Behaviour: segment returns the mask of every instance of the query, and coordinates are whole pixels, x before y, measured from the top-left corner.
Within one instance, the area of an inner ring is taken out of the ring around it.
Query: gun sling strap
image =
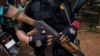
[[[20,14],[20,13],[25,12],[25,8],[26,9],[28,5],[32,0],[29,0],[26,4],[24,8],[23,9],[18,11],[13,17],[12,20],[15,21],[16,19]]]
[[[19,10],[13,17],[12,19],[14,22],[19,15],[20,15],[23,10]]]

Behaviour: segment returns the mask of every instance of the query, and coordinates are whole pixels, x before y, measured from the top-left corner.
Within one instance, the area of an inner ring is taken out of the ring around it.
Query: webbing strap
[[[23,11],[24,12],[30,2],[32,2],[32,0],[29,0],[26,4],[24,8],[22,9]]]
[[[62,4],[64,7],[65,12],[69,25],[71,23],[70,19],[67,8],[66,7],[63,2]],[[65,21],[66,21],[66,20],[65,19]]]
[[[16,19],[20,14],[23,10],[19,10],[13,17],[12,20],[15,21]]]

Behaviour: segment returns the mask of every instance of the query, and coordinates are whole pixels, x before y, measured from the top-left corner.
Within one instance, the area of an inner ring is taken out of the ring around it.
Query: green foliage
[[[86,30],[90,32],[100,33],[100,29],[98,29],[95,27],[87,27]]]
[[[99,20],[98,22],[99,18],[99,16],[97,15],[87,14],[83,14],[82,17],[82,21],[89,24],[89,26],[95,26],[99,24]]]
[[[82,17],[81,21],[85,22],[89,24],[89,26],[95,26],[99,24],[100,14],[99,16],[100,12],[100,6],[99,6],[96,4],[91,4],[95,1],[93,0],[88,0],[86,4],[83,6],[81,11],[85,11],[94,12],[98,14],[85,13],[82,13]]]
[[[92,4],[96,1],[94,0],[88,0],[86,4],[82,7],[81,11],[87,11],[92,12],[96,12],[98,14],[93,13],[95,14],[89,13],[85,12],[87,13],[81,13],[82,17],[81,22],[87,23],[87,27],[85,29],[86,31],[93,32],[100,33],[100,29],[97,29],[96,26],[99,25],[100,15],[100,6],[97,5],[99,4]]]

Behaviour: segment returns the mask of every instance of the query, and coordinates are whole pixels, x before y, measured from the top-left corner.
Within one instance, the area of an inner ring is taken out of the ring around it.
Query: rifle
[[[55,41],[58,43],[68,51],[74,55],[80,56],[84,56],[82,52],[80,50],[75,44],[70,41],[69,41],[65,43],[61,44],[59,38],[60,36],[57,31],[56,31],[51,27],[43,21],[41,20],[42,21],[37,21],[35,24],[35,34],[37,31],[41,31],[40,32],[44,30],[46,31],[46,35],[47,34],[53,35]],[[31,34],[34,33],[34,29],[33,32],[31,30]],[[27,34],[29,35],[28,32]],[[69,39],[68,37],[67,39]]]

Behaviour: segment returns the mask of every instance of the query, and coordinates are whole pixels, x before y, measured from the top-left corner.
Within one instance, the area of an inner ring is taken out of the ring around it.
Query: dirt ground
[[[99,43],[100,39],[100,34],[89,32],[80,32],[78,35],[78,39],[80,39],[81,43],[80,41],[81,46],[80,44],[82,50],[85,55],[86,56],[100,56],[100,41]]]
[[[80,40],[80,46],[82,50],[85,55],[86,56],[100,56],[100,41],[99,43],[100,39],[100,34],[99,33],[97,34],[98,33],[87,32],[79,31],[78,34],[77,38]],[[18,56],[29,56],[30,50],[31,52],[31,47],[27,46],[29,45],[22,44],[20,47],[20,52]],[[6,55],[1,55],[4,56],[8,56]],[[34,55],[33,54],[33,56],[34,56]]]

